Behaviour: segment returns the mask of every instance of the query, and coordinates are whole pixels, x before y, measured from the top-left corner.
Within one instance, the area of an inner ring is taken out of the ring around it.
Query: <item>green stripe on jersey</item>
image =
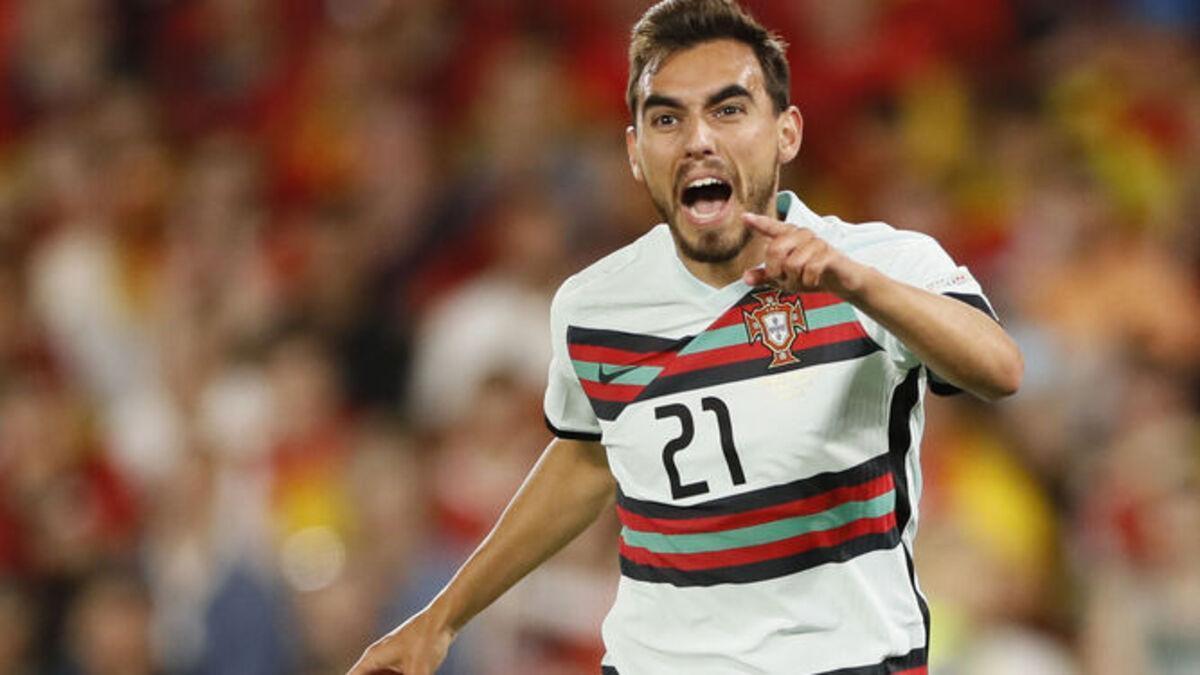
[[[804,310],[805,318],[809,330],[814,330],[856,321],[857,317],[852,306],[848,303],[844,302],[810,310]]]
[[[680,355],[687,355],[739,344],[745,344],[749,342],[748,336],[744,323],[740,323],[718,329],[707,331],[695,337],[685,348],[680,351]]]
[[[744,323],[740,323],[704,332],[694,338],[685,348],[680,351],[680,355],[687,355],[750,342]],[[851,305],[845,302],[805,311],[805,318],[809,331],[856,321],[857,317]]]
[[[599,375],[599,370],[602,364],[607,375],[616,372],[620,374],[608,382],[614,384],[647,385],[657,377],[664,368],[656,366],[641,366],[624,370],[627,366],[576,360],[572,360],[573,367],[579,378],[595,382],[601,382]]]
[[[678,534],[666,534],[638,531],[623,527],[621,535],[627,545],[643,548],[656,553],[700,553],[726,550],[770,543],[810,533],[834,529],[861,519],[879,517],[894,511],[895,495],[894,490],[869,500],[848,502],[819,513],[794,517],[742,528],[710,533]]]

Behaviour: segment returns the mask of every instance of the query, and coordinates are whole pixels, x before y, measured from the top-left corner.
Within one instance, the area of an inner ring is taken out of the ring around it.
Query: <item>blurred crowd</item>
[[[645,0],[0,0],[0,673],[74,675],[342,673],[369,641],[426,603],[486,531],[549,438],[539,407],[549,353],[548,300],[563,277],[645,231],[658,216],[628,173],[623,141],[626,37]],[[762,0],[746,4],[790,42],[794,99],[806,117],[805,149],[782,179],[818,211],[930,232],[980,279],[1028,362],[1023,391],[1000,405],[930,397],[918,566],[934,615],[934,674],[1200,673],[1200,4],[1187,0]],[[617,582],[614,517],[608,516],[478,619],[457,642],[442,673],[597,673],[599,626]]]

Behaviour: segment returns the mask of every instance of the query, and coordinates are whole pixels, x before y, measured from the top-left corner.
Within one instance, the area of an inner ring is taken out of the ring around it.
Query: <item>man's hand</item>
[[[748,285],[755,286],[770,284],[791,292],[830,292],[847,299],[861,287],[869,268],[852,260],[815,235],[811,230],[783,223],[770,217],[747,213],[742,217],[748,226],[769,240],[766,250],[764,265],[746,271],[742,278]]]
[[[445,658],[455,633],[439,625],[426,610],[417,614],[367,648],[347,675],[370,675],[388,673],[399,673],[403,675],[433,675]]]

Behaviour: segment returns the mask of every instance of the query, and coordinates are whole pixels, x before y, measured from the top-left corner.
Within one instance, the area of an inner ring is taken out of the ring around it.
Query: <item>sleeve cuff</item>
[[[560,429],[553,424],[547,416],[544,416],[544,421],[547,427],[554,436],[568,440],[591,441],[597,442],[601,440],[601,434],[596,432],[590,432],[576,431]]]
[[[946,292],[944,296],[957,300],[982,311],[994,320],[999,321],[987,300],[982,295],[962,293]],[[926,368],[929,378],[928,383],[930,391],[936,395],[943,396],[950,396],[962,393],[963,390],[939,377],[934,371]]]
[[[989,303],[982,295],[962,293],[946,292],[944,296],[957,300],[978,309],[986,314],[994,320],[1000,322]]]
[[[925,368],[929,376],[928,385],[931,392],[939,396],[951,396],[959,394],[963,392],[960,388],[942,379],[933,371]]]

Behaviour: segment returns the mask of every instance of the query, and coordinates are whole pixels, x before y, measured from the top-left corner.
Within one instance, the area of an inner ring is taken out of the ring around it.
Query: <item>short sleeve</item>
[[[569,318],[561,289],[551,306],[551,329],[552,353],[543,405],[546,424],[555,436],[567,439],[597,441],[601,438],[600,424],[575,372],[569,353],[566,337]]]
[[[891,278],[931,292],[941,294],[973,306],[996,320],[996,315],[980,285],[967,268],[956,263],[935,239],[922,234],[907,232],[893,244],[878,247],[871,259],[863,260]],[[864,315],[864,325],[875,340],[904,367],[915,367],[921,363],[900,340]],[[959,392],[957,388],[930,372],[930,388],[936,394],[950,394]]]

